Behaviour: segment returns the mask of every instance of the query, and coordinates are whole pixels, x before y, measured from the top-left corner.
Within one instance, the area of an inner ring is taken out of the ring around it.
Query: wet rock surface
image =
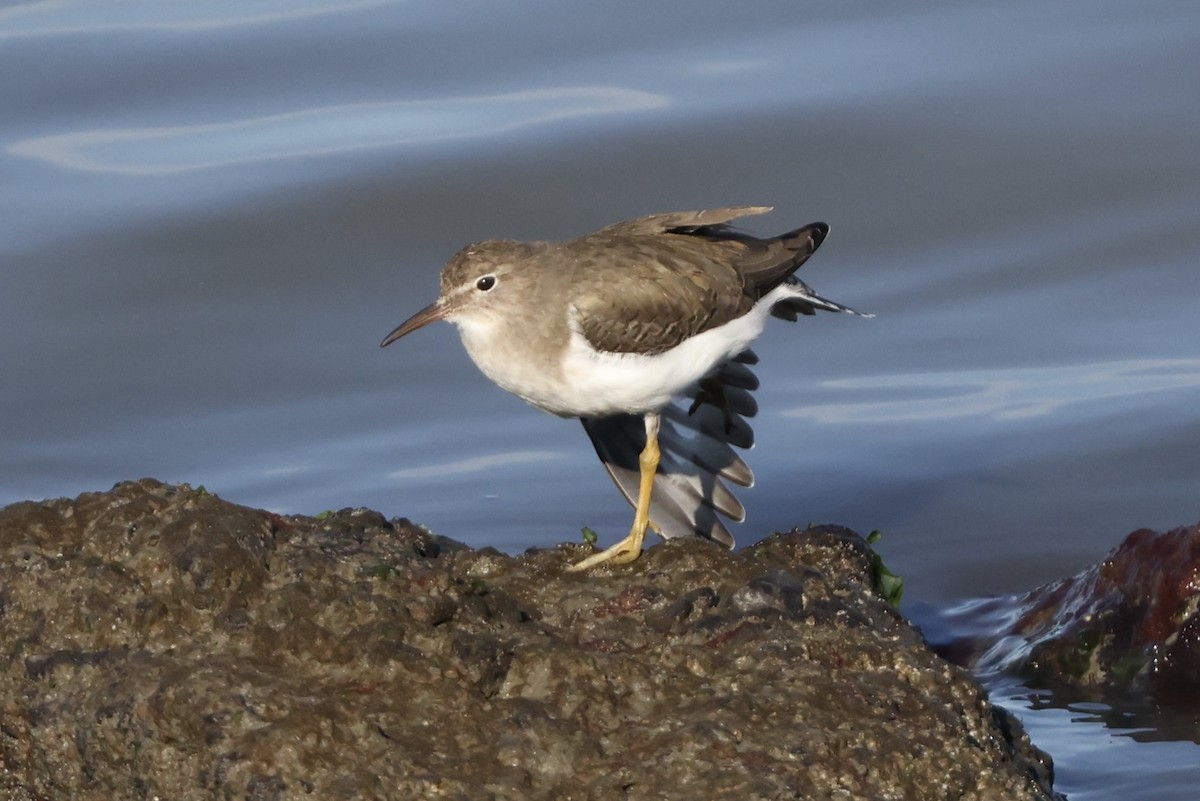
[[[323,518],[284,517],[231,504],[203,491],[146,480],[69,500],[20,503],[0,510],[0,797],[8,799],[726,799],[1050,799],[1048,759],[1036,752],[1013,719],[993,708],[968,674],[936,657],[870,586],[871,551],[855,533],[829,526],[778,534],[734,555],[708,543],[672,541],[652,549],[633,565],[580,575],[564,571],[588,549],[572,545],[511,557],[487,549],[473,550],[370,511],[349,509]]]
[[[971,603],[958,612],[964,626],[987,635],[956,644],[964,662],[984,671],[1006,671],[1047,687],[1092,690],[1099,699],[1116,693],[1152,696],[1158,703],[1200,708],[1200,525],[1158,533],[1144,528],[1133,532],[1098,564],[1072,577],[1052,582],[1023,595]]]

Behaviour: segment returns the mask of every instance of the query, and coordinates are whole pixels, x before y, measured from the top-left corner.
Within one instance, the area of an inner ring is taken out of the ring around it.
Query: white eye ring
[[[495,275],[489,274],[481,277],[476,281],[475,285],[478,290],[485,292],[489,291],[494,288],[497,282]]]

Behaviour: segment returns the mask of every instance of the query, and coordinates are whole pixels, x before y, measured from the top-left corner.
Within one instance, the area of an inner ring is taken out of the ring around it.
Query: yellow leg
[[[639,457],[640,477],[638,498],[633,525],[628,536],[616,544],[577,563],[568,569],[572,571],[581,571],[605,562],[620,564],[632,562],[640,556],[647,529],[650,525],[649,510],[654,478],[656,474],[660,458],[658,439],[660,419],[658,413],[645,415],[646,444]]]

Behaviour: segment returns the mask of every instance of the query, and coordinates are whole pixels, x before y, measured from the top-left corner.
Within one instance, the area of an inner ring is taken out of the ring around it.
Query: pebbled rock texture
[[[1017,722],[992,706],[968,673],[933,656],[917,633],[874,593],[870,580],[871,551],[857,534],[833,525],[775,535],[736,554],[700,541],[671,541],[652,549],[633,565],[579,575],[563,570],[588,550],[575,544],[511,557],[489,549],[473,550],[368,510],[344,510],[321,519],[278,515],[230,504],[207,492],[146,479],[77,498],[15,504],[0,511],[0,795],[4,799],[578,799],[1052,799],[1049,759],[1032,748]]]

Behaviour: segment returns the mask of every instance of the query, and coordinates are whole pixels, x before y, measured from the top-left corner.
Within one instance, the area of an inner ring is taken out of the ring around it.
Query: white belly
[[[552,358],[536,351],[531,343],[507,341],[490,327],[459,326],[464,345],[480,370],[501,387],[537,407],[554,414],[569,417],[600,417],[620,413],[642,413],[661,409],[673,399],[691,390],[698,381],[744,350],[760,335],[774,303],[792,293],[782,284],[741,317],[690,338],[670,350],[652,356],[595,351],[581,334],[573,330],[567,345]]]

